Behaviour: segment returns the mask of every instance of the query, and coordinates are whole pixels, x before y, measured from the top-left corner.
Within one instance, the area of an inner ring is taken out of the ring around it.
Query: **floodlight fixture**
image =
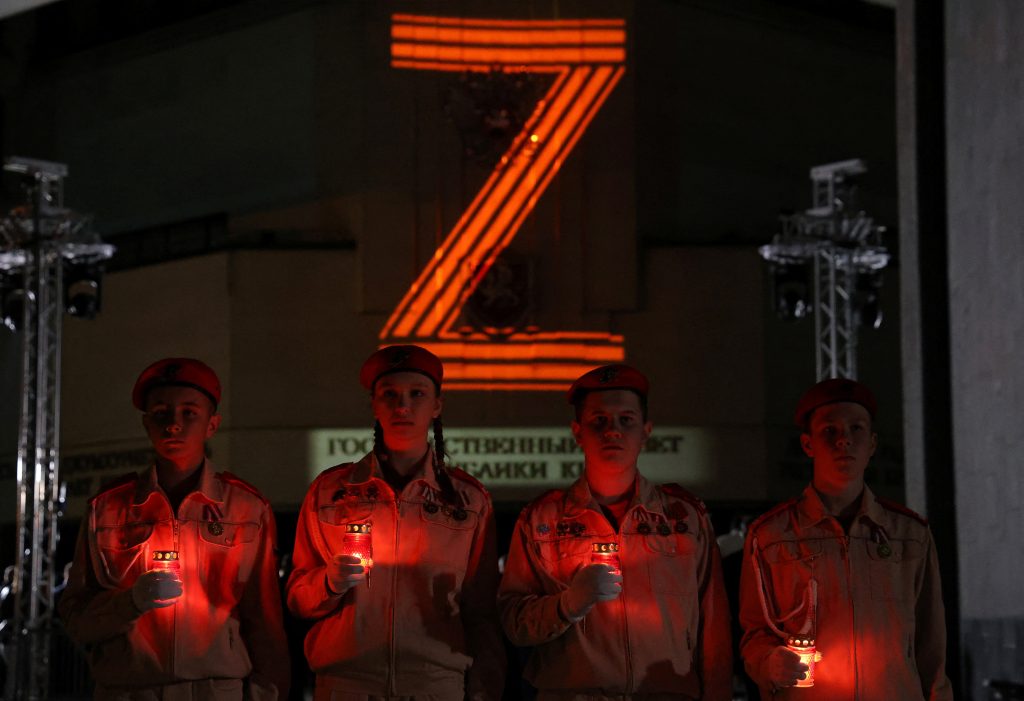
[[[759,253],[770,264],[774,282],[774,305],[777,315],[783,320],[794,321],[809,315],[809,308],[814,310],[817,376],[819,380],[831,377],[856,378],[857,327],[878,329],[883,321],[879,303],[882,272],[892,258],[881,240],[886,229],[857,207],[858,180],[868,170],[861,159],[851,159],[810,168],[813,206],[800,213],[790,213],[780,216],[780,231],[769,244],[759,247]],[[813,294],[805,294],[796,273],[801,268],[813,272]]]

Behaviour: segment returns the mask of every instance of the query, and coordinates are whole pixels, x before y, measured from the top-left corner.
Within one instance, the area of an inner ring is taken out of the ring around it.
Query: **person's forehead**
[[[179,405],[192,404],[200,406],[212,406],[209,398],[200,391],[190,387],[170,385],[153,387],[146,394],[146,405],[151,406],[155,404],[174,404]]]
[[[590,391],[584,398],[582,408],[584,412],[593,411],[641,411],[640,397],[633,391],[626,389],[610,389],[612,390]]]
[[[823,405],[815,410],[811,417],[811,424],[841,420],[855,420],[860,419],[870,423],[871,418],[869,411],[865,407],[858,403],[852,402],[835,402]]]
[[[433,387],[433,383],[431,379],[419,372],[407,371],[401,371],[387,374],[379,378],[376,385],[378,388],[387,387]]]

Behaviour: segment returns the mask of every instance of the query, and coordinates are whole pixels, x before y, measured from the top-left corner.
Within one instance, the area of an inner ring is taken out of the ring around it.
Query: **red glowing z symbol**
[[[604,332],[564,331],[514,332],[499,341],[481,332],[461,333],[453,329],[469,298],[511,240],[623,74],[625,61],[625,21],[617,19],[552,20],[493,20],[431,17],[397,14],[392,16],[392,67],[460,72],[502,70],[556,74],[554,81],[471,204],[404,296],[379,334],[383,345],[414,342],[431,350],[445,362],[445,386],[450,389],[561,390],[580,375],[598,365],[624,360],[623,336]]]

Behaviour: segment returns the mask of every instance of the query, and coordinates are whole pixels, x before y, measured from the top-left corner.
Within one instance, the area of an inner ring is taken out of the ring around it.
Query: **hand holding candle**
[[[622,592],[622,576],[605,563],[588,564],[577,570],[570,585],[561,595],[561,608],[570,621],[577,621],[583,618],[596,603],[616,599]]]
[[[367,568],[362,565],[362,559],[359,555],[339,554],[333,557],[331,561],[327,563],[326,582],[331,593],[335,595],[342,595],[365,579],[368,573]]]
[[[153,557],[152,568],[137,579],[131,590],[132,600],[137,610],[143,613],[150,610],[174,605],[183,592],[178,555],[176,551],[155,551]]]
[[[803,637],[792,637],[788,639],[786,649],[798,655],[800,663],[807,669],[802,679],[798,679],[795,684],[796,687],[810,687],[814,686],[814,678],[815,664],[819,656],[816,650],[815,641],[813,638]]]
[[[373,562],[372,547],[371,523],[365,523],[350,523],[345,525],[345,533],[342,539],[341,552],[333,556],[332,560],[327,563],[326,581],[330,594],[341,595],[368,577]]]
[[[800,654],[785,646],[780,645],[770,652],[766,661],[768,676],[774,686],[780,688],[813,685],[813,680],[808,684],[810,672],[808,664],[804,663]]]

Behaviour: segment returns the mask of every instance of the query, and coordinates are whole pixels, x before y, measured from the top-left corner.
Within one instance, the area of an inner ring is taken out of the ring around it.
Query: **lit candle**
[[[819,656],[816,650],[815,641],[813,638],[805,637],[790,637],[787,642],[787,648],[798,655],[801,663],[807,665],[807,670],[805,674],[805,678],[796,682],[796,687],[814,687],[814,678],[815,664]]]
[[[368,575],[373,563],[371,524],[370,522],[359,524],[352,523],[346,525],[345,534],[342,541],[342,554],[358,557]]]
[[[591,564],[603,564],[609,567],[614,574],[621,574],[621,565],[619,555],[619,544],[614,542],[608,543],[595,542],[592,547]]]
[[[152,562],[152,571],[158,571],[171,573],[178,582],[181,582],[181,569],[178,551],[171,551],[153,551]]]

